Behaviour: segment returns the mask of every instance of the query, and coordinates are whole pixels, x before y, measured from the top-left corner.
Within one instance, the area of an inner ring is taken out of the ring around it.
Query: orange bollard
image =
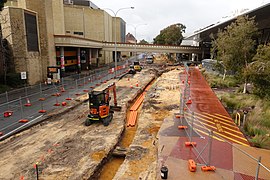
[[[65,90],[63,86],[61,89],[61,92],[65,92]]]
[[[186,104],[192,104],[192,101],[190,97],[189,96],[188,102],[187,100]]]
[[[196,164],[194,160],[190,159],[189,161],[188,159],[188,167],[190,171],[191,172],[195,172],[196,170]]]
[[[203,166],[202,165],[201,170],[205,172],[206,171],[215,171],[216,170],[215,166]]]

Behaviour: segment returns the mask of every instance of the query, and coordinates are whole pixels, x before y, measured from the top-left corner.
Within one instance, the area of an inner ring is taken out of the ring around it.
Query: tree
[[[140,44],[149,44],[146,40],[142,39],[139,43]]]
[[[270,98],[270,60],[269,62],[270,56],[270,44],[266,45],[260,45],[257,50],[257,54],[254,56],[253,61],[253,62],[249,64],[246,72],[246,76],[248,76],[250,81],[253,83],[254,87],[254,92],[261,97],[265,97]]]
[[[154,44],[171,45],[180,45],[183,39],[183,37],[182,33],[184,33],[186,28],[183,24],[179,23],[171,25],[164,29],[160,31],[160,34],[154,38]]]
[[[246,93],[247,79],[244,73],[245,69],[247,68],[249,63],[251,62],[253,57],[255,53],[255,45],[256,41],[254,39],[258,33],[258,30],[255,22],[254,17],[250,18],[247,16],[239,16],[236,21],[232,23],[223,30],[225,31],[219,31],[217,35],[217,39],[213,39],[212,42],[213,47],[211,52],[217,51],[217,59],[223,63],[226,72],[229,70],[240,76],[237,77],[243,77],[244,83],[244,88],[243,93]]]

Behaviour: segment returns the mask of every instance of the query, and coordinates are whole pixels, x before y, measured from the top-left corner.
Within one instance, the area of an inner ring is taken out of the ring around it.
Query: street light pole
[[[131,24],[134,28],[135,32],[134,35],[135,33],[135,61],[137,61],[137,38],[136,31],[137,27],[144,25],[148,25],[146,24],[139,24],[135,26]]]
[[[125,9],[134,9],[134,7],[124,7],[126,8],[121,8],[116,11],[116,12],[111,9],[107,8],[104,8],[110,10],[114,15],[114,20],[115,28],[114,26],[115,30],[114,36],[115,54],[115,70],[114,68],[115,75],[115,79],[117,76],[117,45],[116,40],[117,42],[116,35],[117,34],[116,31],[117,28],[116,23],[116,17],[118,12]]]

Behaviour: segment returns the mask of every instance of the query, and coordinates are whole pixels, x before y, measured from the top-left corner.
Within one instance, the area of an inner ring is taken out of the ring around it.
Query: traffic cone
[[[133,87],[131,84],[130,86],[131,90]]]
[[[136,84],[136,87],[138,87],[138,81]]]
[[[62,102],[62,106],[66,106],[68,104],[66,102]]]
[[[61,89],[61,92],[65,92],[65,88],[63,86]]]
[[[32,105],[29,99],[30,98],[26,98],[26,104],[23,105],[27,107],[28,107]]]
[[[4,114],[5,119],[6,117],[10,117],[13,113],[13,111],[5,111]]]

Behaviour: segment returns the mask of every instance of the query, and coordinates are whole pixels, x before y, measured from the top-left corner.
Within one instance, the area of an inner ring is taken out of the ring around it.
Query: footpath
[[[158,156],[157,179],[161,179],[162,176],[168,179],[233,179],[237,180],[244,179],[270,179],[270,174],[269,170],[270,164],[270,151],[251,147],[242,133],[230,117],[200,72],[198,68],[190,68],[186,67],[184,73],[179,74],[181,87],[180,112],[175,114],[173,118],[168,117],[163,122],[158,134]]]

